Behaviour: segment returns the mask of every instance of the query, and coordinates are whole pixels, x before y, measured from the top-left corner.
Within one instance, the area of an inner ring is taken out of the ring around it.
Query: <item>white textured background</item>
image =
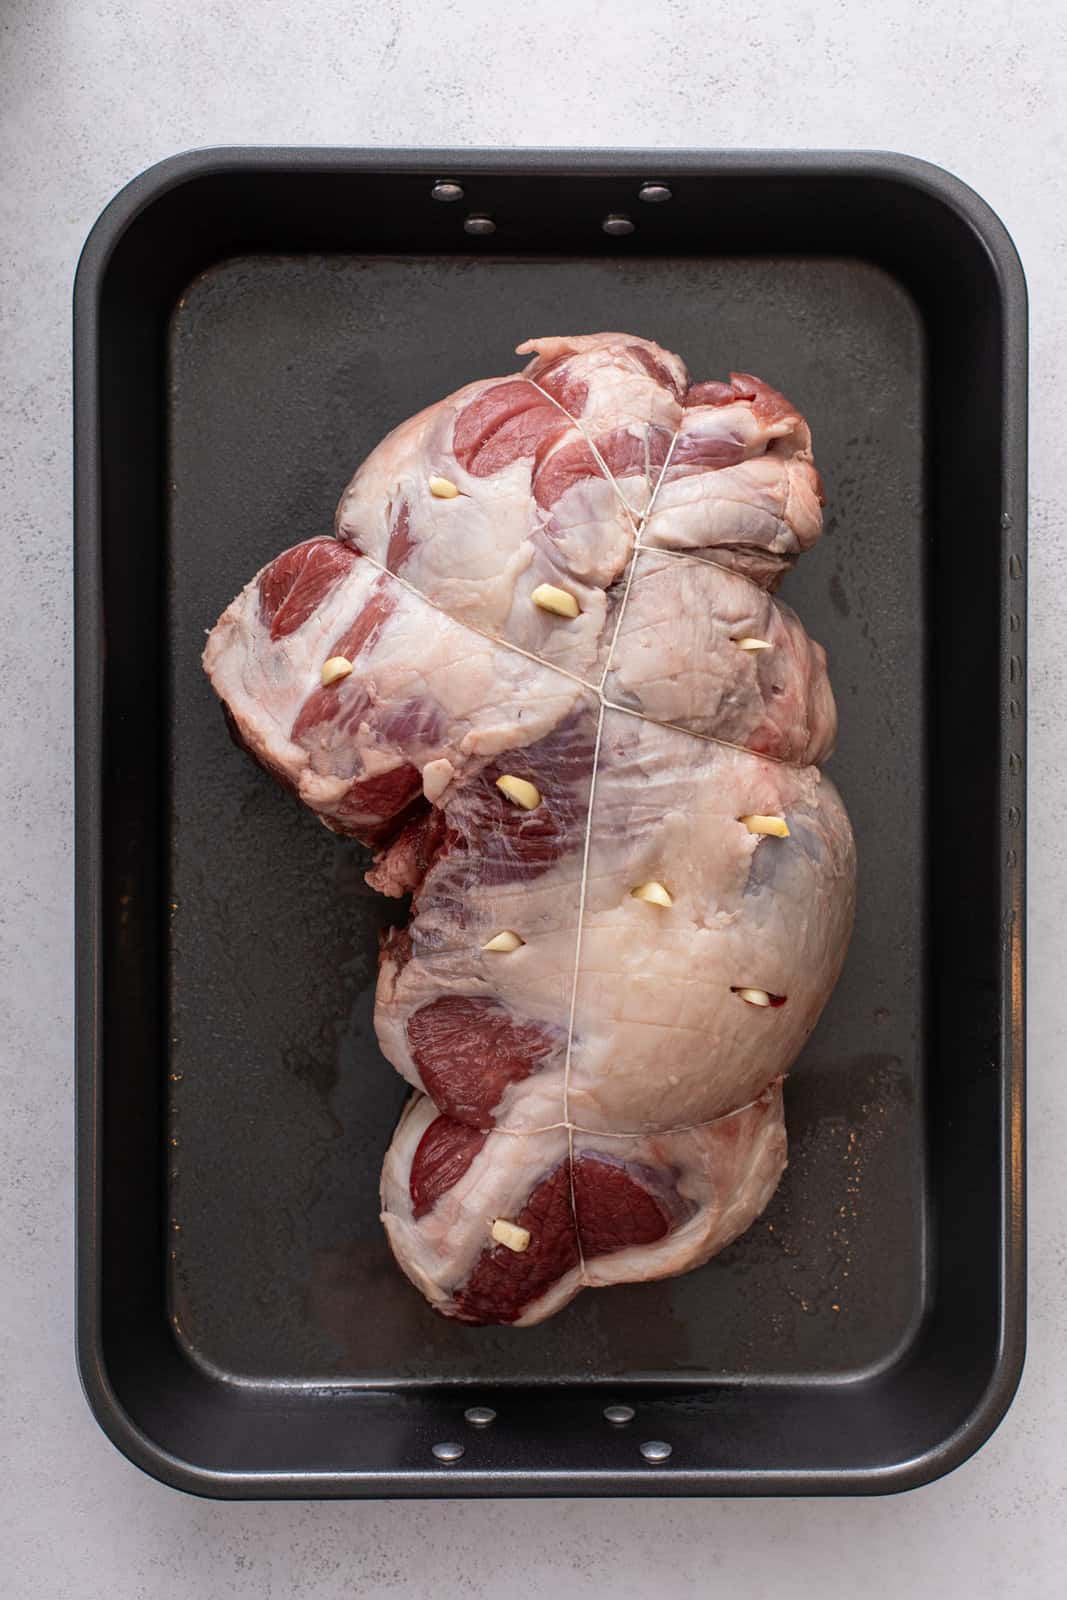
[[[1063,525],[1067,510],[1063,409],[1067,379],[1067,26],[1060,1],[748,0],[629,4],[624,0],[378,0],[372,5],[325,0],[0,0],[0,1226],[0,1593],[14,1600],[112,1597],[453,1596],[771,1597],[1061,1597],[1067,1593],[1065,1187],[1067,983],[1064,979],[1067,836],[1062,804],[1067,775]],[[999,211],[1020,248],[1032,293],[1031,747],[1030,1086],[1032,1290],[1030,1352],[1019,1399],[993,1440],[950,1479],[903,1497],[875,1501],[298,1504],[228,1505],[194,1501],[155,1484],[125,1462],[97,1430],[80,1395],[72,1360],[72,1116],[69,307],[75,259],[91,223],[115,190],[150,163],[186,147],[228,143],[880,147],[921,155],[962,175]]]

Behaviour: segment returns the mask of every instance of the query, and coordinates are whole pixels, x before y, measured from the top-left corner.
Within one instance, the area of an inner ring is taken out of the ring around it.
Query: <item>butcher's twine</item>
[[[573,1146],[575,1133],[611,1138],[661,1137],[696,1131],[740,1115],[756,1106],[767,1091],[744,1105],[700,1123],[645,1134],[608,1132],[578,1127],[569,1120],[569,1084],[591,843],[594,803],[605,712],[614,711],[733,750],[787,766],[803,765],[753,751],[742,745],[671,722],[663,721],[606,698],[605,688],[632,587],[639,555],[643,552],[694,561],[744,578],[733,569],[687,551],[678,551],[642,544],[641,534],[650,519],[681,430],[675,431],[644,513],[639,513],[630,505],[595,444],[578,419],[572,416],[546,391],[528,380],[549,402],[560,410],[582,435],[606,479],[615,488],[634,535],[627,571],[626,581],[601,677],[596,684],[465,619],[458,619],[400,575],[361,550],[359,555],[427,606],[492,643],[572,681],[598,698],[598,713],[584,843],[564,1073],[562,1121],[535,1129],[511,1129],[496,1126],[493,1131],[521,1136],[567,1128],[572,1210],[575,1206]],[[650,479],[648,437],[646,432],[646,479]],[[578,1264],[584,1275],[584,1259]]]

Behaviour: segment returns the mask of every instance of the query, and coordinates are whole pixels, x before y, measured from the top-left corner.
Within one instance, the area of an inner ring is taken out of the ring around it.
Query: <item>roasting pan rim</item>
[[[999,1335],[988,1374],[960,1426],[912,1457],[876,1466],[745,1471],[619,1469],[578,1472],[543,1468],[511,1472],[454,1469],[411,1472],[212,1470],[169,1449],[127,1409],[113,1381],[112,1368],[129,1355],[105,1328],[107,1268],[101,1194],[118,1153],[104,1141],[105,1073],[101,972],[114,953],[106,943],[102,911],[109,887],[100,836],[108,779],[102,763],[107,616],[100,564],[103,527],[102,405],[109,353],[100,340],[101,306],[115,262],[135,225],[169,194],[205,179],[333,174],[488,175],[505,178],[668,179],[867,183],[922,195],[957,218],[979,242],[996,275],[1002,328],[1001,385],[1002,561],[1017,590],[1013,603],[1025,626],[1026,286],[1009,233],[988,205],[961,180],[920,158],[878,151],[525,150],[208,148],[170,157],[134,179],[107,206],[86,241],[75,280],[75,455],[77,902],[78,1363],[89,1405],[105,1433],[144,1470],[178,1488],[223,1498],[325,1495],[867,1493],[912,1488],[950,1471],[988,1439],[1011,1402],[1022,1368],[1024,1350],[1023,955],[1025,750],[1002,717],[998,723],[1001,830],[1015,829],[1011,864],[998,868],[1004,915],[998,1148],[1003,1202],[997,1248],[1000,1289]],[[1011,640],[1012,659],[1022,670],[1010,704],[1025,710],[1025,644]],[[161,1372],[169,1357],[155,1349]],[[1010,694],[1003,679],[1000,710]]]

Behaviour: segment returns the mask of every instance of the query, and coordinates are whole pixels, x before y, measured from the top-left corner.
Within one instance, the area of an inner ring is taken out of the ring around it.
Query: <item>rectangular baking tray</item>
[[[220,1497],[857,1493],[906,1489],[950,1470],[983,1443],[1010,1403],[1023,1362],[1023,812],[1025,741],[1025,284],[1011,241],[990,209],[958,180],[921,161],[883,154],[219,150],[166,160],[118,194],[88,238],[76,281],[76,416],[79,1365],[92,1409],[120,1450],[166,1483]],[[511,370],[519,338],[607,327],[648,335],[681,353],[698,379],[751,369],[783,389],[809,416],[829,499],[826,539],[787,582],[785,594],[829,651],[842,728],[832,769],[855,822],[860,863],[859,922],[842,983],[787,1086],[791,1166],[766,1215],[718,1260],[683,1279],[587,1294],[534,1330],[467,1328],[436,1319],[391,1263],[377,1216],[377,1171],[405,1090],[377,1051],[370,1019],[378,927],[397,911],[363,885],[364,851],[330,836],[233,750],[197,661],[205,630],[256,568],[288,544],[325,530],[352,467],[399,420],[471,379]],[[450,204],[430,195],[439,178],[463,187]],[[451,1466],[432,1453],[444,1441],[465,1447]],[[669,201],[641,200],[646,181],[669,187]],[[487,1428],[464,1417],[475,1404],[497,1412]],[[649,1439],[672,1447],[655,1465],[640,1450]],[[603,231],[610,214],[633,222],[629,235]],[[630,1424],[605,1420],[610,1405],[632,1407]],[[470,215],[490,217],[495,232],[467,232]]]

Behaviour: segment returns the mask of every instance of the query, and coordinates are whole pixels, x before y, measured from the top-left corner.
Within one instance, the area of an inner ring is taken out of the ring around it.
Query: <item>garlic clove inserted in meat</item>
[[[761,1008],[776,1008],[784,1005],[786,999],[785,995],[774,994],[761,988],[742,986],[732,986],[732,992],[749,1004]]]
[[[749,814],[740,816],[738,820],[753,834],[766,835],[787,839],[790,835],[789,828],[783,816],[770,814]]]
[[[582,612],[575,596],[564,589],[546,583],[538,586],[531,593],[531,601],[541,609],[567,619],[576,619]]]
[[[459,496],[461,492],[456,484],[443,476],[431,476],[428,481],[428,486],[431,494],[434,498],[451,499]]]
[[[756,637],[746,636],[732,641],[742,650],[748,652],[756,652],[773,648],[771,642]]]
[[[541,794],[533,783],[513,775],[506,774],[496,779],[496,786],[507,798],[522,809],[533,810],[541,803]]]
[[[491,1226],[491,1235],[494,1241],[517,1253],[522,1253],[529,1247],[531,1236],[529,1231],[505,1219],[495,1219]]]
[[[328,659],[323,665],[321,671],[321,683],[323,687],[327,687],[351,674],[353,670],[353,663],[343,656],[337,656]]]
[[[667,908],[673,906],[673,900],[669,892],[663,884],[655,880],[651,880],[634,888],[630,892],[631,897],[644,902]]]
[[[503,930],[481,946],[482,951],[489,952],[511,953],[524,946],[525,942],[518,934],[511,930]]]

